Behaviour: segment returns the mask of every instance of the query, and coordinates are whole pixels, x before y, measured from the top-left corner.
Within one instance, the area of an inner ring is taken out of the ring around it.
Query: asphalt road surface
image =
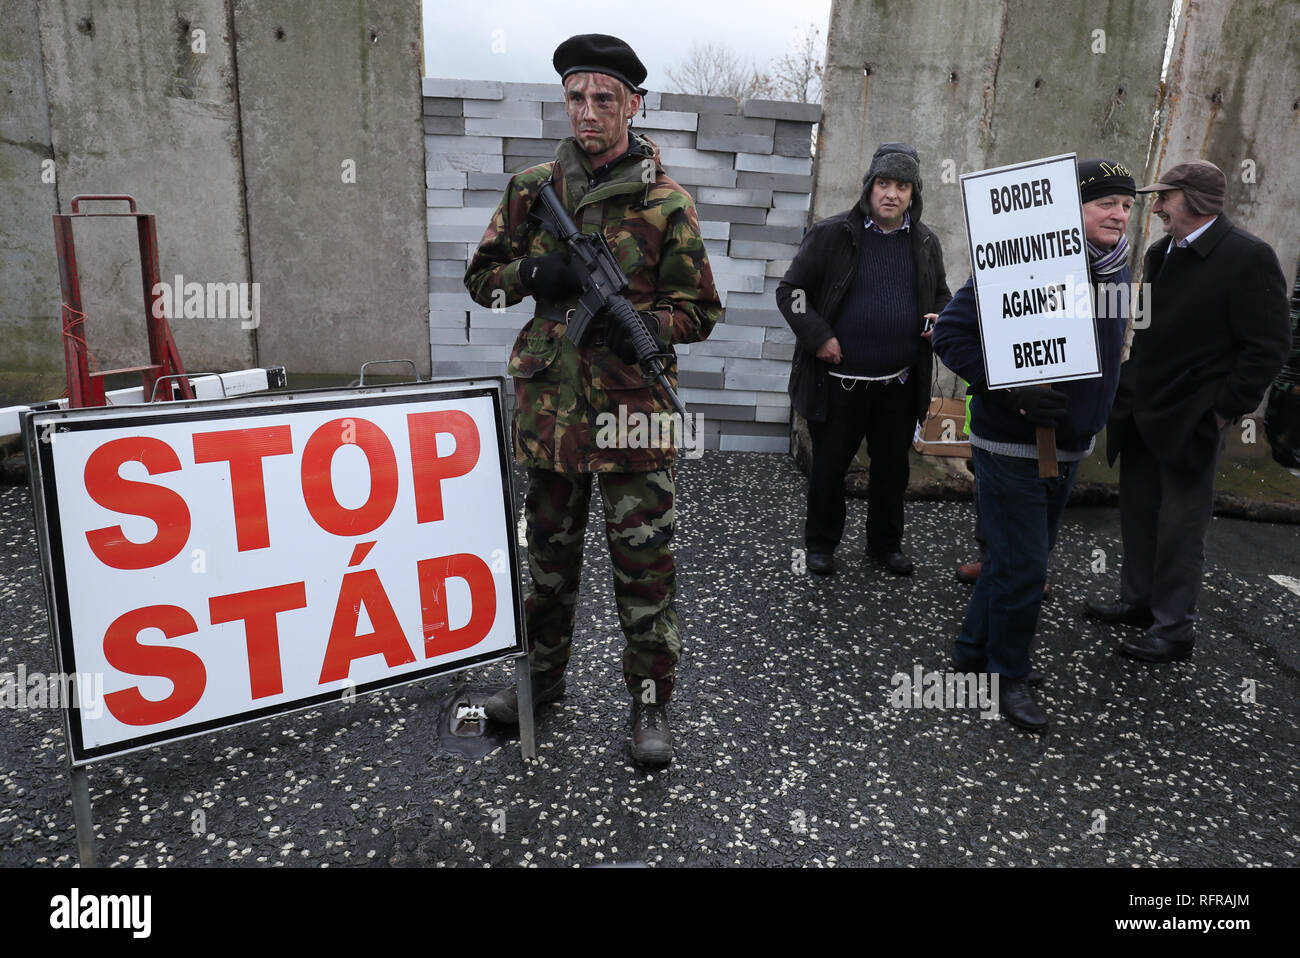
[[[508,737],[478,760],[442,748],[438,723],[451,691],[502,684],[511,672],[497,665],[108,760],[89,768],[99,863],[123,867],[172,865],[319,866],[839,865],[1293,866],[1297,864],[1300,542],[1296,527],[1217,518],[1212,524],[1196,654],[1185,663],[1148,667],[1114,653],[1120,630],[1081,617],[1082,600],[1115,593],[1122,550],[1114,508],[1069,510],[1052,561],[1052,594],[1041,615],[1034,665],[1047,675],[1040,697],[1052,720],[1047,735],[1033,736],[975,708],[899,708],[890,703],[897,675],[943,669],[970,591],[952,573],[974,551],[969,503],[909,502],[906,548],[917,558],[917,575],[903,580],[862,561],[865,502],[852,500],[840,575],[826,580],[799,571],[805,483],[789,459],[770,455],[712,453],[679,467],[678,602],[686,648],[671,706],[677,760],[667,771],[641,771],[627,757],[627,702],[618,667],[621,643],[597,502],[588,529],[586,569],[567,696],[539,712],[539,760],[526,764]],[[78,861],[61,718],[54,709],[0,709],[0,865],[70,866]],[[0,672],[54,670],[28,492],[0,485]]]

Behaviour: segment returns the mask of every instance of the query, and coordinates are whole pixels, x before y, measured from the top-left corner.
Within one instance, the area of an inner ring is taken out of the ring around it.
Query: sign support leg
[[[84,766],[70,766],[70,773],[72,792],[72,800],[80,863],[82,868],[97,868],[95,856],[94,837],[94,829],[87,774]]]
[[[519,709],[521,757],[526,760],[536,759],[536,747],[533,700],[529,657],[526,653],[516,659],[517,696]]]

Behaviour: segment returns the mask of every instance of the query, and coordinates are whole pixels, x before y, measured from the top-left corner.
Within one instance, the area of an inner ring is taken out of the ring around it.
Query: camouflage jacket
[[[599,185],[589,185],[590,161],[572,137],[560,142],[555,160],[514,174],[468,267],[464,282],[474,300],[487,308],[513,305],[529,295],[518,277],[521,258],[561,251],[564,244],[528,217],[536,194],[554,170],[555,190],[583,232],[602,230],[630,285],[625,294],[636,310],[653,313],[668,344],[705,340],[720,317],[721,309],[691,196],[666,175],[652,140],[632,133],[633,150]],[[514,444],[516,460],[525,465],[565,472],[654,471],[670,465],[676,456],[671,429],[635,430],[637,419],[663,426],[673,409],[660,387],[644,377],[639,367],[624,364],[591,332],[580,350],[564,338],[565,322],[537,314],[518,334],[507,367],[515,382]],[[623,407],[624,421],[632,424],[618,441],[611,442]],[[667,364],[667,377],[676,389],[676,361]],[[573,306],[576,296],[558,307]]]

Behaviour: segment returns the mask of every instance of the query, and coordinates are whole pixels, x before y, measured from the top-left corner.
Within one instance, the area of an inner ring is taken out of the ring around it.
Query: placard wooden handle
[[[1059,472],[1056,445],[1055,426],[1036,426],[1036,437],[1040,478],[1056,478]],[[1044,384],[1038,388],[1051,389],[1051,384]]]
[[[1037,446],[1040,478],[1055,478],[1059,471],[1055,438],[1055,426],[1037,426],[1036,431]]]

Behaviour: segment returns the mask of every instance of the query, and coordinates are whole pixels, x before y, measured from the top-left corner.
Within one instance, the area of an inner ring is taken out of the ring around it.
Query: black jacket
[[[793,408],[808,421],[823,422],[827,416],[829,383],[828,364],[816,358],[816,351],[835,334],[832,322],[857,270],[866,215],[860,205],[815,223],[803,238],[802,244],[776,291],[776,304],[797,338],[789,386]],[[914,207],[909,228],[916,281],[918,339],[923,327],[922,314],[940,312],[952,296],[947,286],[940,244],[933,232],[921,222]],[[922,339],[917,359],[906,382],[914,390],[918,422],[924,418],[930,401],[930,384],[933,358],[928,342]]]
[[[1116,391],[1129,311],[1130,268],[1126,265],[1101,281],[1120,291],[1118,295],[1104,294],[1092,276],[1095,331],[1100,358],[1101,377],[1054,383],[1053,388],[1069,398],[1068,416],[1055,426],[1057,447],[1072,452],[1082,452],[1090,448],[1095,434],[1105,427]],[[972,391],[970,431],[978,437],[991,442],[1033,445],[1036,441],[1036,426],[1001,402],[992,399],[986,388],[987,382],[973,279],[966,281],[936,321],[932,338],[933,349],[946,366],[969,383]]]
[[[1129,360],[1122,367],[1119,388],[1108,426],[1107,458],[1113,464],[1134,428],[1159,462],[1188,472],[1206,464],[1220,437],[1215,413],[1231,421],[1254,410],[1284,361],[1290,347],[1287,283],[1272,248],[1222,215],[1190,245],[1167,256],[1168,235],[1156,240],[1145,253],[1143,282],[1150,283],[1149,327],[1136,329]]]

